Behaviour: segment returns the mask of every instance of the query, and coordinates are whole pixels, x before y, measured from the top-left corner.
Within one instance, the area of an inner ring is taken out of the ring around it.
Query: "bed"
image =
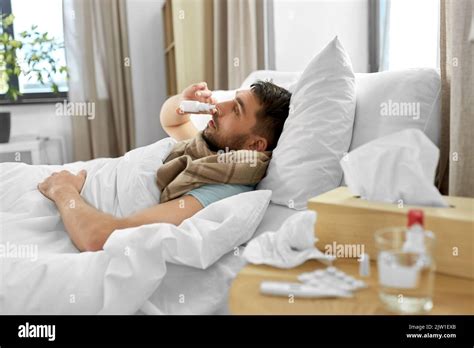
[[[126,159],[99,159],[87,162],[76,162],[61,166],[29,166],[22,164],[0,164],[0,217],[1,221],[0,246],[11,240],[20,243],[42,245],[39,255],[46,263],[36,265],[12,261],[0,257],[0,314],[71,314],[75,313],[130,314],[227,314],[228,290],[232,281],[246,262],[241,256],[247,242],[266,231],[276,231],[286,219],[297,211],[280,204],[269,203],[269,195],[251,196],[259,205],[260,216],[253,218],[252,226],[243,218],[234,221],[232,225],[243,226],[241,232],[234,226],[221,230],[225,237],[216,244],[210,241],[207,254],[202,252],[209,234],[195,232],[214,226],[219,230],[216,221],[205,221],[206,213],[199,214],[185,226],[185,234],[167,225],[160,234],[154,236],[149,232],[157,226],[149,225],[139,231],[135,229],[113,234],[102,252],[94,253],[79,253],[65,232],[56,208],[37,192],[35,185],[51,172],[65,169],[76,172],[84,168],[89,171],[87,187],[90,200],[94,201],[93,191],[108,204],[95,201],[95,207],[121,217],[157,201],[157,188],[144,190],[154,186],[155,163],[163,158],[172,143],[165,139],[158,150],[152,146],[147,148],[149,159],[144,162],[146,177],[130,190],[117,194],[115,183],[130,180],[125,174],[110,176],[122,167],[124,173],[129,173],[130,163],[143,161],[144,148],[133,150]],[[436,145],[439,141],[439,74],[426,68],[418,70],[372,74],[356,74],[357,103],[351,149],[406,125],[380,120],[378,109],[381,101],[393,98],[402,91],[422,100],[429,113],[417,127],[421,127]],[[269,79],[292,90],[301,73],[281,73],[273,71],[256,71],[244,81],[242,88],[247,88],[255,79]],[[139,245],[139,253],[124,256],[123,252],[130,244]],[[217,91],[219,99],[232,98],[234,91]],[[206,119],[201,115],[192,118],[200,129],[205,125]],[[241,214],[253,214],[254,208],[242,205]],[[185,248],[176,253],[179,257],[172,256],[177,244]],[[221,221],[232,221],[232,217],[223,215]],[[108,171],[102,169],[106,161],[110,162]],[[383,90],[387,84],[394,87],[392,91]],[[17,298],[19,303],[11,304],[11,298]],[[423,84],[430,87],[429,93],[423,88]],[[102,283],[99,278],[105,275],[107,279]],[[95,169],[99,168],[96,175],[90,175]],[[166,247],[152,249],[162,244]],[[4,271],[14,276],[5,276]],[[237,204],[231,201],[229,207]],[[101,306],[108,310],[98,310]],[[25,267],[31,270],[23,272]]]
[[[122,158],[70,163],[63,166],[31,166],[21,163],[0,164],[0,217],[1,221],[0,246],[0,313],[5,314],[220,314],[227,313],[227,292],[232,280],[245,263],[241,255],[246,241],[267,230],[276,229],[281,222],[295,211],[285,207],[269,204],[270,192],[265,190],[244,193],[212,204],[178,226],[169,224],[153,224],[113,232],[102,251],[79,253],[69,238],[54,203],[42,196],[36,189],[36,184],[53,172],[65,169],[75,173],[84,168],[88,171],[88,177],[81,193],[90,204],[103,211],[118,216],[125,216],[148,205],[157,203],[158,199],[154,181],[156,162],[166,157],[166,152],[159,149],[170,148],[174,141],[168,138],[154,144],[134,150]],[[141,175],[133,175],[138,169]],[[11,254],[5,255],[7,249]]]

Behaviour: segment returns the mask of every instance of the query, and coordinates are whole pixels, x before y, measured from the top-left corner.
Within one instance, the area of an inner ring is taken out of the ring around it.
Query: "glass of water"
[[[408,227],[391,227],[376,231],[375,238],[377,253],[377,262],[379,285],[379,298],[388,310],[404,314],[429,312],[433,306],[433,295],[435,263],[433,257],[435,238],[431,231],[424,231],[422,240],[418,239],[416,247],[413,247],[413,243],[407,242]]]

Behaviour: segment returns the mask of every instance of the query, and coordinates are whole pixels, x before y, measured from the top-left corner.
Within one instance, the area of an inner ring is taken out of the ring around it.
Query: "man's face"
[[[227,147],[231,150],[238,150],[245,149],[263,151],[266,149],[266,140],[253,134],[252,130],[257,121],[256,114],[260,107],[258,101],[251,90],[238,90],[233,100],[216,104],[216,111],[212,116],[212,118],[203,132],[203,136],[212,150],[216,151]],[[262,148],[262,141],[265,143]]]

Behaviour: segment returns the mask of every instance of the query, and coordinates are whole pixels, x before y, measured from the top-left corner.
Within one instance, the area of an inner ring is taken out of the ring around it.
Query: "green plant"
[[[14,101],[21,95],[20,91],[10,82],[13,76],[19,77],[21,73],[30,80],[34,77],[43,85],[50,85],[53,93],[59,93],[59,88],[52,75],[65,74],[68,78],[68,68],[60,64],[58,58],[53,54],[58,50],[64,48],[64,43],[59,41],[53,37],[49,37],[47,32],[41,33],[37,30],[37,26],[33,25],[29,31],[20,32],[18,40],[13,38],[8,29],[14,22],[14,15],[9,15],[1,14],[0,21],[0,90],[7,89],[6,94],[8,98]],[[21,63],[18,59],[19,55],[23,57]]]

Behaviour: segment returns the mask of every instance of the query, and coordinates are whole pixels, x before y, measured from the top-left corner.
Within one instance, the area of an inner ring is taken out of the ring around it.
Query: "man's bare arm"
[[[192,138],[197,134],[198,130],[191,121],[189,114],[179,113],[178,112],[179,105],[182,100],[196,100],[202,102],[213,103],[217,102],[211,97],[212,92],[207,89],[207,85],[204,81],[200,83],[192,85],[188,87],[180,94],[171,97],[163,104],[160,115],[160,121],[163,128],[169,136],[173,137],[175,140],[179,141]]]
[[[177,110],[182,99],[181,93],[169,98],[163,105],[161,110],[160,119],[162,127],[168,135],[178,141],[189,139],[193,137],[197,134],[198,130],[191,121],[189,114],[184,114],[178,115]]]
[[[67,231],[75,245],[82,251],[96,251],[101,250],[109,237],[115,230],[141,226],[147,224],[162,222],[177,225],[203,208],[199,201],[190,195],[148,208],[133,215],[125,218],[117,218],[111,215],[99,211],[86,203],[80,195],[76,192],[64,192],[57,201],[55,201]],[[71,201],[74,201],[75,207],[71,208]]]
[[[75,175],[64,171],[51,176],[38,186],[39,190],[48,198],[54,201],[59,211],[66,229],[72,241],[80,251],[95,251],[103,249],[104,244],[113,231],[121,229],[159,222],[171,223],[177,225],[203,208],[200,202],[192,196],[186,196],[146,209],[126,218],[118,218],[100,211],[91,206],[81,197],[79,193],[86,175]]]
[[[100,238],[99,237],[101,233],[112,233],[118,226],[119,220],[113,216],[99,211],[88,204],[84,200],[76,190],[63,188],[58,191],[52,198],[57,207],[66,230],[75,246],[81,251],[95,251],[103,248],[99,244]]]

